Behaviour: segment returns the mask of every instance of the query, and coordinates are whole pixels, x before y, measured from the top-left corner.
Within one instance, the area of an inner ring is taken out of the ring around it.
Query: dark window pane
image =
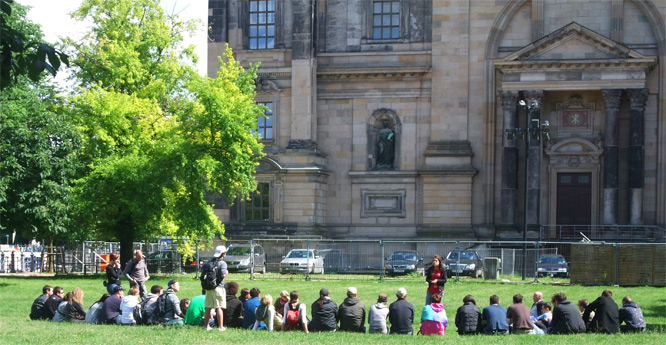
[[[262,210],[262,220],[269,220],[269,211],[267,209],[263,209],[265,210]]]
[[[571,176],[569,175],[563,175],[565,176],[561,176],[560,181],[561,183],[566,184],[570,184],[571,182]]]
[[[588,175],[582,175],[578,177],[578,183],[581,184],[589,184],[590,182],[590,176]]]

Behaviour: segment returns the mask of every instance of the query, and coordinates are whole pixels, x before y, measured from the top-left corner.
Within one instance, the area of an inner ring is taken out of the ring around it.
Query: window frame
[[[381,38],[374,38],[374,6],[376,2],[385,2],[385,0],[371,0],[372,1],[365,1],[365,20],[366,22],[364,26],[365,31],[363,36],[362,43],[367,44],[403,43],[407,41],[408,15],[409,7],[407,1],[403,0],[392,0],[400,2],[399,25],[399,38],[389,38],[385,39]]]
[[[272,105],[272,109],[270,115],[265,112],[264,113],[269,118],[262,117],[257,117],[257,128],[256,132],[253,128],[253,132],[258,133],[261,135],[260,142],[274,142],[276,134],[275,125],[275,112],[276,102],[272,100],[255,100],[255,103],[265,105],[269,103]],[[262,135],[262,131],[264,135],[267,128],[271,128],[271,137],[268,138]],[[271,120],[271,126],[269,127],[266,125],[268,118],[272,119]],[[260,126],[260,122],[258,122],[263,120],[265,126]]]
[[[254,219],[247,219],[248,203],[253,203],[253,200],[243,200],[239,216],[243,223],[264,223],[271,222],[273,218],[272,199],[272,185],[270,181],[257,181],[257,191],[262,185],[266,185],[266,189],[268,192],[267,201],[267,205],[264,207],[263,205],[259,207],[261,213],[265,207],[268,213],[267,219],[262,219],[258,220]],[[250,196],[255,195],[256,191],[253,191]],[[254,205],[250,207],[254,210]]]
[[[244,32],[243,37],[243,43],[244,49],[255,51],[260,51],[280,49],[284,46],[281,31],[281,24],[283,7],[282,1],[278,0],[273,0],[275,4],[274,20],[273,25],[274,26],[273,47],[269,48],[251,48],[250,41],[251,43],[250,30],[251,26],[250,19],[251,12],[250,11],[251,1],[263,1],[261,0],[249,0],[242,2],[242,13],[245,15],[241,16],[243,22],[242,27]]]

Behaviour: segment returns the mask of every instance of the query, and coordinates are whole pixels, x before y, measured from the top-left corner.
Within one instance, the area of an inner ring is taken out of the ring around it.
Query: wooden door
[[[560,238],[572,238],[577,237],[577,231],[586,231],[587,227],[581,227],[577,230],[575,225],[589,226],[591,223],[591,173],[558,173],[557,178],[557,218],[556,220],[558,225],[573,225],[561,228],[561,233],[558,234]]]

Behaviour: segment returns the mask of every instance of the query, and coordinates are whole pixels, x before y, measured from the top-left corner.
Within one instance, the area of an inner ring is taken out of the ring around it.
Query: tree
[[[55,76],[62,63],[69,64],[67,55],[50,45],[41,41],[41,32],[34,29],[34,25],[25,21],[26,8],[14,3],[14,0],[0,0],[0,91],[16,83],[20,76],[27,76],[33,81],[39,81],[42,72],[46,71]]]
[[[211,239],[217,233],[223,234],[223,226],[204,199],[206,192],[224,193],[231,201],[237,194],[246,196],[257,187],[252,174],[262,148],[257,135],[251,132],[263,110],[253,101],[256,66],[245,71],[229,52],[216,79],[199,76],[191,67],[195,58],[192,48],[181,49],[182,37],[191,28],[191,24],[164,14],[157,0],[85,0],[74,16],[79,19],[88,18],[95,24],[83,43],[70,42],[77,52],[72,64],[77,68],[76,75],[86,90],[73,101],[73,108],[83,134],[83,156],[89,170],[77,183],[77,222],[98,238],[121,241],[121,255],[127,259],[131,256],[132,242],[160,236]],[[193,254],[193,243],[189,242],[179,248],[187,254]]]

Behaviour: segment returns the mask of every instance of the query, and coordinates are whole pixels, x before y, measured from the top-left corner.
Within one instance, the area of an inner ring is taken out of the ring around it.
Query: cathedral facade
[[[243,66],[259,62],[256,101],[266,106],[266,116],[257,123],[266,155],[257,168],[258,189],[251,200],[216,204],[216,212],[227,228],[227,236],[290,235],[316,235],[337,239],[497,239],[521,237],[526,224],[529,236],[550,239],[577,238],[570,225],[591,233],[612,225],[663,226],[666,222],[666,66],[666,2],[645,0],[234,0],[209,0],[208,72],[214,76],[227,43]]]

